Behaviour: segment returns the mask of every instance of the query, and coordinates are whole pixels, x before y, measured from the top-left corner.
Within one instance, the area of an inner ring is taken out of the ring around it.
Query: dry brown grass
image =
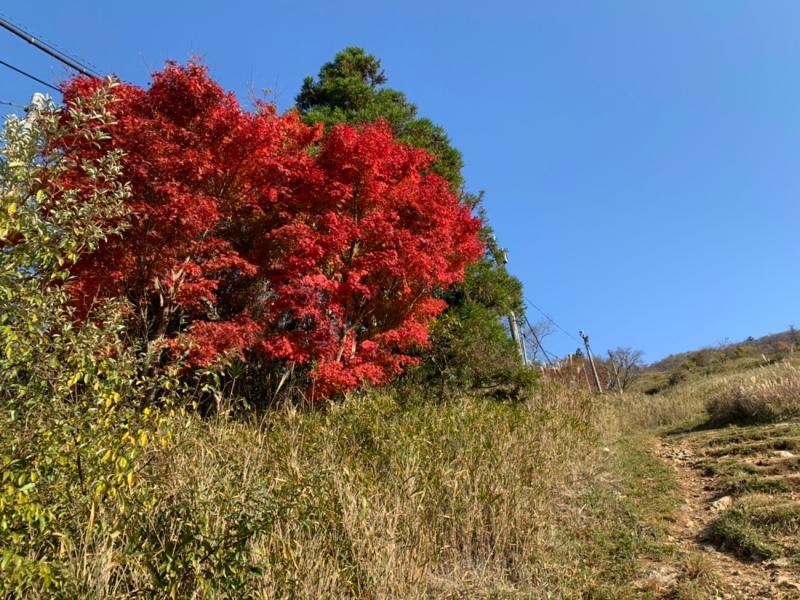
[[[318,411],[281,410],[244,420],[192,418],[180,431],[175,448],[161,456],[153,479],[141,483],[152,488],[154,503],[135,527],[147,533],[148,549],[130,555],[124,564],[114,563],[114,545],[137,536],[124,532],[115,540],[96,540],[93,555],[68,558],[75,578],[93,597],[132,597],[146,589],[171,589],[180,597],[331,598],[532,598],[627,597],[637,561],[654,535],[648,527],[670,511],[670,477],[630,434],[676,425],[703,417],[706,404],[756,402],[782,414],[792,409],[797,370],[789,365],[776,365],[737,375],[716,376],[681,384],[660,395],[631,394],[595,396],[575,387],[547,383],[526,405],[471,399],[439,403],[406,402],[386,394],[365,395]]]
[[[566,598],[604,578],[591,567],[581,566],[577,526],[587,521],[579,512],[602,474],[597,467],[596,446],[580,402],[572,396],[566,410],[554,412],[554,393],[543,393],[536,408],[470,400],[435,406],[400,407],[388,398],[354,399],[321,415],[286,413],[271,420],[269,434],[261,428],[230,424],[214,427],[213,447],[248,453],[236,478],[255,486],[274,480],[297,491],[271,527],[253,538],[252,561],[263,566],[263,575],[252,581],[258,598],[320,597],[419,598],[486,598],[504,594],[525,598],[548,592]],[[182,467],[195,474],[182,477],[217,479],[219,469],[230,469],[229,459],[209,470],[193,451],[183,456]]]
[[[719,424],[757,420],[768,421],[784,419],[800,415],[800,368],[792,362],[784,362],[748,368],[739,372],[728,372],[687,380],[657,394],[649,395],[637,392],[605,396],[602,421],[608,429],[624,432],[661,429],[709,422]]]
[[[525,406],[470,399],[447,403],[406,405],[385,394],[354,398],[319,412],[278,411],[246,422],[222,419],[194,422],[182,429],[175,450],[162,456],[158,479],[140,483],[153,487],[154,504],[134,527],[148,533],[149,551],[131,554],[125,564],[114,564],[112,551],[71,559],[80,588],[93,597],[131,598],[149,589],[173,590],[179,597],[331,598],[579,598],[593,595],[623,597],[642,535],[620,497],[613,471],[614,457],[602,447],[595,398],[573,389],[549,385]],[[225,547],[243,535],[248,539],[240,551]],[[129,535],[124,532],[108,544],[109,549]]]
[[[744,422],[770,422],[800,416],[800,367],[785,362],[760,369],[754,373],[729,379],[726,384],[713,394],[706,405],[712,423],[721,424]]]
[[[94,539],[50,557],[65,583],[61,597],[125,598],[148,597],[277,599],[282,598],[539,598],[630,597],[637,559],[654,538],[653,528],[638,519],[643,507],[657,506],[659,514],[669,512],[669,474],[637,443],[611,444],[628,421],[617,416],[622,409],[630,413],[632,398],[597,397],[577,388],[548,383],[527,403],[515,404],[469,398],[442,403],[414,402],[383,393],[367,394],[315,411],[277,410],[240,419],[183,415],[174,427],[174,444],[156,454],[136,484],[138,502],[129,505],[130,518],[122,529],[76,525],[78,530],[94,531]]]

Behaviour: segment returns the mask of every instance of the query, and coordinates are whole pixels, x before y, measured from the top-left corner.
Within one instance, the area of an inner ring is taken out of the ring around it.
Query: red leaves
[[[125,176],[132,184],[132,225],[121,238],[109,239],[99,250],[76,265],[73,294],[83,308],[95,296],[126,294],[143,317],[134,329],[149,339],[165,335],[175,345],[188,347],[194,364],[207,364],[227,353],[260,353],[268,361],[310,367],[315,395],[326,396],[365,384],[385,384],[415,360],[407,353],[427,343],[427,327],[444,306],[432,293],[462,279],[464,266],[480,257],[479,224],[450,191],[446,181],[429,171],[431,156],[395,141],[388,126],[379,122],[359,130],[339,125],[322,138],[320,129],[304,125],[294,112],[279,116],[273,107],[262,105],[256,113],[245,112],[209,78],[203,66],[168,64],[146,91],[128,84],[117,86],[113,108],[118,121],[111,132],[111,145],[124,151]],[[89,93],[93,83],[77,78],[64,90],[67,103]],[[91,152],[72,143],[67,151]]]

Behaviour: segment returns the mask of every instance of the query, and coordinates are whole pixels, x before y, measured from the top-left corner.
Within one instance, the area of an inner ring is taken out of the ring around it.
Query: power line
[[[26,108],[24,105],[8,101],[2,100],[0,100],[0,105],[8,106],[21,109],[25,109]]]
[[[573,335],[559,324],[551,317],[535,304],[525,297],[525,302],[531,306],[535,309],[540,313],[549,321],[570,338],[579,344],[583,343]]]
[[[545,349],[540,339],[526,315],[523,313],[523,318],[528,327],[528,328],[536,343],[536,344],[541,351],[544,356],[545,360],[548,364],[552,365],[552,360],[550,356]]]
[[[93,63],[87,60],[79,54],[71,52],[41,35],[39,35],[37,39],[42,43],[46,45],[52,50],[61,52],[65,56],[82,65],[88,68],[90,67],[93,71],[97,72],[97,66]],[[12,25],[21,30],[24,29],[23,25],[8,16],[8,15],[0,11],[0,17]]]
[[[41,79],[4,61],[0,60],[0,64],[14,71],[39,83],[55,91],[60,93],[62,91],[60,89]]]
[[[99,75],[83,65],[47,44],[39,40],[34,36],[5,19],[0,16],[0,27],[4,28],[52,57],[85,76],[99,78]]]

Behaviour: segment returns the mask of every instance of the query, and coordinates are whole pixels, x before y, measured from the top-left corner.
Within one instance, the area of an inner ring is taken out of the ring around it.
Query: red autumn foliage
[[[300,366],[309,369],[316,396],[327,396],[369,383],[385,384],[415,360],[412,351],[427,344],[429,325],[445,306],[433,293],[462,279],[465,266],[482,255],[478,222],[449,189],[446,181],[430,171],[431,156],[396,141],[387,125],[381,122],[358,129],[341,125],[327,132],[305,125],[293,111],[280,116],[272,105],[258,105],[256,112],[243,111],[233,95],[225,93],[199,64],[170,65],[155,75],[149,89],[121,83],[114,88],[111,108],[117,121],[110,132],[110,146],[123,151],[124,178],[131,183],[131,225],[123,236],[109,239],[97,251],[74,265],[71,289],[77,305],[85,312],[96,298],[123,295],[131,301],[138,318],[132,322],[132,332],[146,340],[167,339],[175,348],[188,348],[193,365],[208,365],[223,355],[260,356],[267,364]],[[81,77],[66,84],[66,105],[91,93],[100,82]],[[66,151],[92,153],[93,149],[73,140],[64,146]]]

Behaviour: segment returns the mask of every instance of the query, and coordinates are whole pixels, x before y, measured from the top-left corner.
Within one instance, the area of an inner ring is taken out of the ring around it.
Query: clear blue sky
[[[487,191],[487,207],[500,242],[509,249],[510,268],[523,282],[528,297],[570,331],[588,330],[597,351],[620,345],[641,348],[650,361],[681,350],[778,331],[800,321],[800,235],[800,3],[793,0],[531,1],[348,1],[106,2],[40,0],[6,4],[1,13],[102,70],[143,85],[165,59],[185,60],[194,53],[203,56],[217,80],[244,99],[266,87],[282,109],[290,107],[303,79],[345,46],[357,45],[382,58],[391,86],[404,91],[425,115],[444,126],[465,157],[467,188]],[[0,31],[0,58],[56,83],[66,70],[8,33]],[[0,100],[25,103],[38,86],[0,67]],[[545,341],[550,350],[561,354],[575,349],[576,342],[557,331]]]

